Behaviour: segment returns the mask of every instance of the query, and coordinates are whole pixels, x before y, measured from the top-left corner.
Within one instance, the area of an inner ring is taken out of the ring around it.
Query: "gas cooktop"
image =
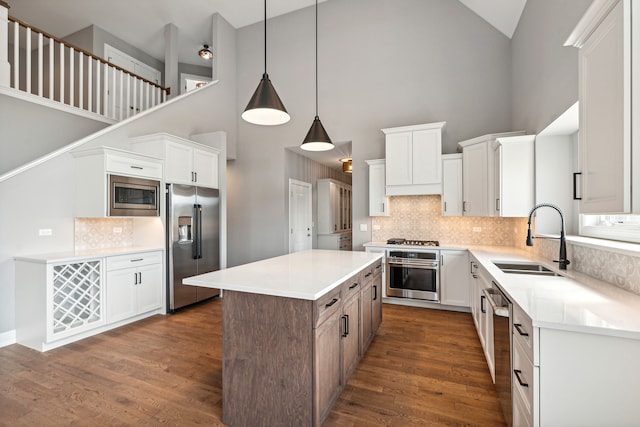
[[[387,244],[392,245],[420,246],[439,246],[439,242],[434,240],[409,240],[401,238],[394,238],[387,240]]]

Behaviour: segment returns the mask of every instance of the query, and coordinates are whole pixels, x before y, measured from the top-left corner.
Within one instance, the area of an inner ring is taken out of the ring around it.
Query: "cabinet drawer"
[[[152,251],[154,252],[149,252],[112,256],[106,257],[106,267],[107,271],[153,264],[158,264],[162,263],[162,251]]]
[[[363,283],[361,274],[357,274],[352,277],[344,282],[341,286],[342,286],[342,294],[345,301],[349,299],[355,295],[359,294],[361,290],[361,284]]]
[[[109,173],[131,175],[148,178],[162,179],[162,164],[140,159],[108,155],[106,158],[106,171]]]
[[[531,320],[520,307],[515,304],[513,306],[513,334],[514,342],[518,341],[519,342],[527,357],[531,362],[535,361],[533,356],[534,336],[535,331],[534,331]]]
[[[513,345],[513,353],[512,357],[513,363],[512,375],[513,393],[521,395],[524,404],[524,408],[530,415],[533,411],[534,381],[534,368],[532,363],[528,358],[525,351],[519,341],[514,340]]]
[[[522,394],[517,391],[513,395],[513,426],[522,427],[533,427],[533,418],[532,413],[528,411],[525,403]]]
[[[320,325],[334,313],[342,309],[342,297],[341,293],[342,289],[342,284],[315,302],[314,309],[315,327]]]

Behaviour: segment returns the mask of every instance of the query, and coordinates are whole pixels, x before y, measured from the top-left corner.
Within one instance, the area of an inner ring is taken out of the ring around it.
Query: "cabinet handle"
[[[472,260],[470,263],[470,274],[473,274],[474,272],[474,264]]]
[[[521,324],[514,324],[514,327],[521,336],[529,336],[529,334],[523,329]]]
[[[344,315],[342,316],[343,324],[343,330],[342,337],[347,337],[348,335],[348,315]]]
[[[138,277],[137,273],[134,273],[134,285],[137,285],[138,283]]]
[[[372,272],[370,272],[366,274],[365,277],[366,278],[367,278],[372,275]]]
[[[327,308],[332,306],[339,301],[337,300],[339,299],[333,298],[331,302],[326,304],[325,307],[327,307]]]
[[[349,285],[349,290],[351,290],[358,286],[360,284],[356,283],[353,283],[350,287]]]
[[[463,212],[467,212],[467,202],[465,201],[463,201]]]
[[[582,173],[580,172],[575,172],[577,173],[573,173],[573,200],[582,200],[582,197],[577,197],[577,176],[580,175],[581,177]]]
[[[524,387],[528,387],[529,385],[525,382],[523,381],[521,377],[522,371],[520,370],[514,369],[514,372],[517,380],[520,385]]]
[[[481,295],[480,308],[482,313],[486,313],[486,310],[484,306],[485,296],[483,295]]]
[[[193,182],[197,182],[198,181],[197,178],[197,172],[194,172],[195,181]]]
[[[378,264],[376,267],[376,269],[380,269],[382,264]]]
[[[139,166],[135,166],[131,165],[130,168],[134,169],[143,170],[144,168]]]
[[[377,285],[374,285],[373,288],[374,293],[373,295],[373,299],[374,301],[377,300]]]
[[[444,266],[444,255],[442,254],[440,254],[440,262],[441,266]]]
[[[141,272],[137,273],[139,274],[139,284],[142,284],[142,274]]]
[[[474,274],[471,276],[475,279],[479,278],[478,277],[478,276]]]
[[[138,262],[143,261],[143,258],[138,258],[140,259],[133,259],[129,261],[131,262]]]
[[[498,197],[496,200],[495,207],[496,211],[500,211],[500,200]]]
[[[385,204],[383,201],[382,206],[382,208],[381,212],[385,212]]]
[[[448,211],[447,210],[447,204],[448,203],[444,202],[444,212]]]

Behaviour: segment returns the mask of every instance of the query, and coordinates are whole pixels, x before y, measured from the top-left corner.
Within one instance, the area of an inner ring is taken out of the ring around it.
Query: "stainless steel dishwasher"
[[[500,289],[495,282],[492,282],[492,288],[482,290],[492,307],[493,314],[495,371],[495,386],[497,394],[507,426],[512,427],[513,412],[512,408],[511,359],[512,304]]]

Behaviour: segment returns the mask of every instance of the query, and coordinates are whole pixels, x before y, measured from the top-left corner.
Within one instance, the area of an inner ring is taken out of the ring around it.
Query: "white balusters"
[[[20,26],[18,22],[14,22],[14,56],[13,65],[14,71],[14,78],[13,87],[19,90],[20,60],[20,39],[19,34]]]
[[[54,55],[54,47],[55,43],[53,38],[49,38],[49,64],[48,62],[49,68],[49,80],[48,78],[49,86],[49,99],[53,100],[54,96],[54,66],[55,62]]]
[[[60,43],[60,47],[59,54],[60,52],[59,65],[59,77],[60,81],[59,88],[60,97],[59,101],[64,104],[65,100],[65,81],[64,52],[65,48],[64,44]]]
[[[38,32],[38,50],[37,54],[38,56],[38,96],[43,97],[43,34]]]
[[[108,85],[109,87],[108,80],[109,76],[108,71],[109,71],[109,67],[107,63],[103,63],[103,70],[104,70],[102,82],[103,86],[103,102],[102,115],[109,117],[108,108]]]
[[[131,108],[129,104],[129,100],[131,99],[131,76],[127,75],[126,82],[127,80],[126,93],[126,97],[124,102],[123,103],[124,107],[126,110],[126,118],[128,118],[132,115]],[[135,80],[133,84],[134,86],[134,94],[135,92]]]
[[[87,58],[87,107],[88,111],[93,112],[93,105],[92,103],[93,99],[92,94],[93,96],[93,74],[92,70],[93,58],[89,56]]]
[[[26,92],[30,93],[32,92],[31,79],[31,40],[31,28],[27,28],[26,35],[26,88]]]
[[[70,47],[69,52],[69,105],[74,106],[75,104],[75,95],[74,91],[75,87],[74,70],[75,72],[74,55],[74,49]]]

